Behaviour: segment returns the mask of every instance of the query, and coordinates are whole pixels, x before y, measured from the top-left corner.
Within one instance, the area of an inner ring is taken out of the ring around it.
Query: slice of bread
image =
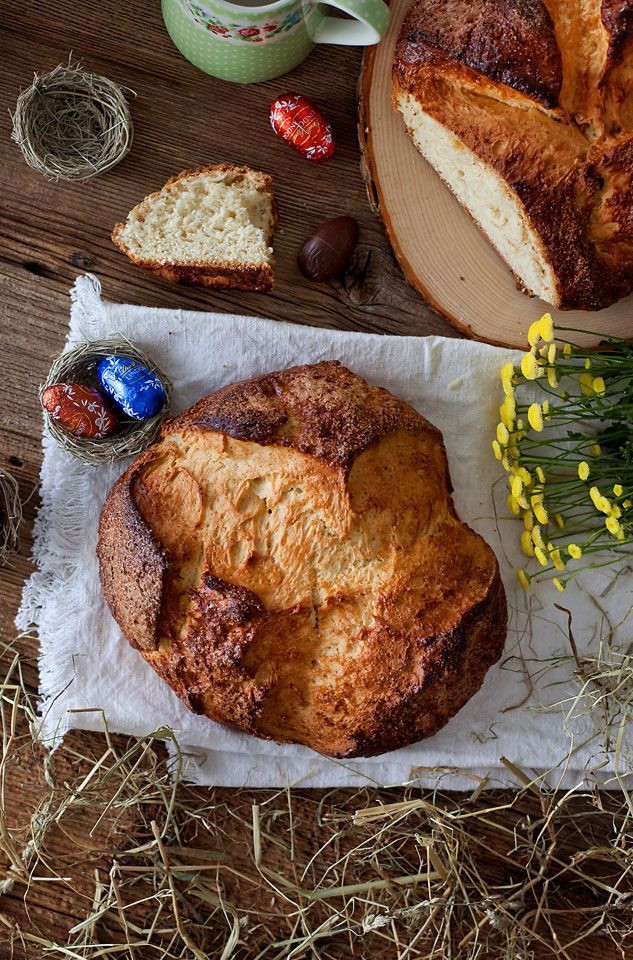
[[[272,177],[247,167],[219,164],[182,172],[169,180],[161,190],[148,196],[130,212],[125,223],[116,224],[112,234],[113,243],[134,263],[170,281],[219,288],[230,288],[254,291],[267,291],[273,288],[272,241],[276,220]]]

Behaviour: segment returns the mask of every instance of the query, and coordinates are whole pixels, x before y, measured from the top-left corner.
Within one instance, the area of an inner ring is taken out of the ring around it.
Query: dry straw
[[[158,377],[165,391],[167,399],[161,411],[153,417],[142,421],[137,421],[126,418],[117,410],[117,426],[111,435],[100,439],[92,439],[74,436],[62,428],[45,412],[46,422],[50,433],[64,449],[82,461],[92,464],[110,463],[136,454],[145,449],[157,439],[161,424],[167,415],[172,391],[172,383],[147,355],[121,334],[116,334],[107,339],[79,343],[60,355],[51,367],[47,378],[40,388],[40,398],[47,387],[64,382],[72,382],[96,386],[97,382],[95,373],[97,364],[103,356],[112,355],[129,357],[138,361]]]
[[[414,782],[399,788],[319,791],[194,789],[181,782],[185,759],[168,728],[139,739],[94,735],[71,736],[52,756],[42,748],[36,697],[25,685],[23,661],[11,644],[0,655],[6,666],[0,685],[0,719],[4,749],[0,756],[0,798],[9,797],[18,783],[26,799],[19,824],[11,820],[0,802],[0,847],[6,866],[0,873],[0,893],[14,893],[0,902],[0,935],[27,955],[59,960],[146,960],[317,960],[387,958],[395,960],[577,960],[581,956],[630,958],[633,947],[633,809],[629,788],[616,776],[611,793],[596,791],[589,771],[585,790],[555,791],[507,759],[505,765],[517,782],[517,792],[486,792],[481,781],[470,796],[418,788]],[[629,658],[605,642],[598,657],[571,656],[561,660],[575,678],[577,694],[568,706],[597,720],[596,737],[608,739],[602,713],[630,724],[633,708]],[[41,912],[42,898],[72,906],[76,914]],[[36,791],[31,773],[24,792],[24,768],[33,769],[34,756],[41,758],[41,779]],[[171,741],[172,760],[165,758],[164,741]]]
[[[11,475],[0,467],[0,565],[5,563],[9,555],[17,550],[19,541],[18,531],[22,518],[22,509],[17,482]]]
[[[30,166],[51,179],[72,181],[88,179],[113,167],[126,155],[132,145],[133,129],[129,107],[121,86],[105,77],[84,71],[79,63],[74,65],[69,62],[68,66],[60,65],[50,72],[39,76],[35,74],[33,84],[19,94],[13,119],[12,139],[18,143],[27,162]]]

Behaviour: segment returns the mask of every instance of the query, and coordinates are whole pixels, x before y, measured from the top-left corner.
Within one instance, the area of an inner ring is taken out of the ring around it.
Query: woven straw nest
[[[97,364],[103,356],[112,355],[128,357],[138,361],[158,377],[166,393],[166,401],[161,411],[153,417],[140,421],[129,419],[116,405],[111,406],[117,417],[117,424],[113,432],[106,437],[98,439],[74,436],[58,424],[44,411],[45,418],[49,432],[64,449],[82,461],[92,464],[104,464],[137,454],[152,444],[158,437],[161,424],[167,415],[172,392],[172,383],[146,354],[119,333],[107,339],[80,343],[61,354],[51,367],[47,379],[40,388],[40,400],[45,389],[57,383],[72,382],[100,388],[96,375]]]
[[[22,518],[22,508],[17,483],[13,476],[0,467],[0,565],[4,564],[11,553],[17,550],[19,543],[19,528]]]
[[[35,74],[33,84],[19,94],[13,119],[12,138],[20,147],[26,161],[30,166],[51,179],[76,181],[88,179],[111,168],[125,156],[132,144],[133,128],[129,107],[121,87],[106,77],[84,71],[79,64],[70,63],[66,66],[60,65],[50,72],[39,76]]]

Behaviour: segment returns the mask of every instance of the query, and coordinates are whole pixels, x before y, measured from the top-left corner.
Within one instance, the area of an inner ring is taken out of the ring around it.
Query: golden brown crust
[[[225,387],[164,425],[162,441],[135,461],[114,487],[102,511],[99,548],[104,594],[123,632],[128,636],[129,610],[148,607],[131,640],[192,710],[261,737],[304,744],[331,756],[371,755],[396,748],[436,732],[479,689],[488,668],[501,656],[508,614],[496,559],[487,544],[455,516],[442,435],[412,408],[332,361],[295,368]],[[135,550],[143,554],[143,565],[163,587],[147,601],[133,594],[137,569],[125,560]],[[147,526],[148,544],[160,544],[160,553],[145,548],[136,530],[140,516]]]
[[[257,292],[268,292],[274,288],[274,277],[272,265],[265,263],[257,265],[215,261],[208,263],[204,261],[191,261],[186,264],[172,263],[163,264],[157,261],[141,258],[132,252],[121,237],[126,223],[117,223],[113,229],[111,236],[113,243],[136,265],[169,282],[213,288],[235,289]],[[266,235],[266,244],[271,247],[278,218],[278,209],[274,194],[273,178],[268,174],[253,170],[249,167],[223,163],[185,170],[170,178],[161,190],[164,190],[186,178],[208,174],[231,175],[236,179],[248,177],[257,183],[257,189],[268,195],[271,207],[271,218]],[[145,203],[160,195],[160,190],[145,197]]]
[[[425,112],[444,125],[504,179],[519,200],[556,276],[558,291],[556,307],[599,310],[633,291],[633,248],[630,242],[631,145],[633,134],[633,3],[604,0],[602,4],[561,0],[477,0],[417,0],[404,21],[395,54],[393,72],[394,103],[407,94],[413,96]]]

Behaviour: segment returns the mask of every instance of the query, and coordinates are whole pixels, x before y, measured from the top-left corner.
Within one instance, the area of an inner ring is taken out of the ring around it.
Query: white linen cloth
[[[561,707],[543,711],[542,704],[561,701],[573,687],[565,682],[572,668],[561,671],[562,686],[551,687],[552,676],[542,670],[548,659],[570,651],[566,638],[566,615],[553,606],[557,601],[572,611],[575,637],[580,649],[596,644],[603,627],[602,617],[586,591],[571,586],[562,597],[549,584],[538,588],[529,602],[516,582],[514,567],[521,565],[517,521],[505,519],[505,485],[491,450],[500,400],[499,368],[512,353],[480,343],[434,337],[400,337],[341,332],[253,318],[113,304],[101,299],[99,282],[89,274],[76,279],[68,341],[99,339],[119,331],[148,353],[175,384],[172,413],[225,384],[295,364],[334,358],[412,404],[444,433],[459,515],[488,540],[499,557],[512,615],[504,659],[489,671],[482,689],[437,736],[382,757],[342,762],[325,759],[305,748],[271,743],[226,729],[190,712],[121,636],[101,596],[95,550],[99,512],[105,496],[126,462],[101,467],[87,466],[62,450],[45,431],[41,484],[42,505],[36,525],[34,554],[38,569],[25,586],[18,627],[37,630],[40,642],[40,676],[44,733],[54,741],[72,727],[100,730],[105,714],[110,730],[140,736],[165,725],[172,728],[189,759],[187,776],[196,783],[239,786],[328,786],[354,784],[399,784],[414,778],[423,783],[436,782],[432,768],[459,768],[461,775],[447,774],[442,781],[445,788],[472,788],[476,777],[489,777],[492,784],[518,784],[499,759],[504,755],[528,773],[553,769],[549,781],[574,786],[601,755],[598,741],[591,742],[558,768],[571,743],[563,728]],[[606,597],[616,620],[631,604],[632,577],[626,573]],[[612,577],[595,573],[587,585],[597,596]],[[498,493],[501,519],[494,520],[493,486]],[[576,742],[587,732],[581,723]]]

